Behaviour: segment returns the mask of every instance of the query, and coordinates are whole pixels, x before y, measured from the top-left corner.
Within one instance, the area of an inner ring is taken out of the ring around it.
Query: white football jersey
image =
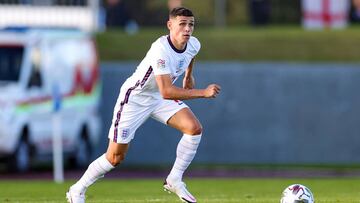
[[[124,94],[126,103],[130,95],[139,97],[147,101],[152,100],[157,100],[162,98],[155,80],[155,75],[169,74],[173,82],[174,83],[180,75],[184,73],[191,61],[199,51],[201,46],[199,41],[195,37],[191,36],[184,50],[178,50],[172,43],[169,36],[167,35],[159,38],[154,42],[144,58],[138,66],[135,72],[126,80],[121,89],[121,93]]]

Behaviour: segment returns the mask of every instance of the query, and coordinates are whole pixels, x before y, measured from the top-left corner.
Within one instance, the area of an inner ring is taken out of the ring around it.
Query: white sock
[[[177,146],[176,159],[172,169],[170,173],[167,178],[167,180],[169,180],[173,182],[177,182],[182,180],[182,177],[184,172],[188,167],[192,161],[196,153],[199,144],[201,140],[201,134],[197,135],[192,135],[184,134]]]
[[[114,168],[114,167],[106,158],[105,154],[104,154],[98,158],[91,163],[88,168],[83,175],[71,188],[73,190],[80,193],[85,193],[86,189],[91,185],[97,180],[100,178],[104,177],[104,174],[108,172]]]

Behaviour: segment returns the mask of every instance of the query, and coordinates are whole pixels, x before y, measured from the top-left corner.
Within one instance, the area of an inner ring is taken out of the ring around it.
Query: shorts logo
[[[165,60],[161,59],[158,59],[157,62],[157,68],[163,69],[164,67],[165,69]]]
[[[178,105],[182,105],[184,103],[180,100],[174,100]]]
[[[122,132],[121,136],[123,140],[124,139],[127,139],[129,135],[129,129],[123,129]]]

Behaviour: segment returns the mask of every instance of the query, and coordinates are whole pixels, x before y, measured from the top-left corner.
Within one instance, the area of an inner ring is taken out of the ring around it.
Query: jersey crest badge
[[[185,60],[186,59],[183,59],[179,61],[179,63],[178,67],[181,68],[184,66]]]
[[[179,73],[184,65],[185,61],[185,59],[181,59],[183,60],[180,60],[177,68],[176,69],[176,73]]]
[[[164,67],[165,69],[165,60],[161,59],[158,59],[157,62],[157,68],[163,69]]]

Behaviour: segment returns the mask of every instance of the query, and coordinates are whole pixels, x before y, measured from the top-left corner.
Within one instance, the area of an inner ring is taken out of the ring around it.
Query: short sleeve
[[[198,52],[199,52],[201,48],[201,44],[199,40],[195,37],[193,37],[193,40],[194,48],[198,54]]]
[[[163,48],[152,47],[151,53],[150,64],[151,65],[153,69],[154,75],[159,75],[170,74],[171,72],[169,58]]]
[[[201,46],[201,45],[199,41],[196,37],[191,36],[190,40],[188,44],[190,46],[189,49],[190,47],[189,53],[193,56],[191,57],[195,57],[200,50]]]

